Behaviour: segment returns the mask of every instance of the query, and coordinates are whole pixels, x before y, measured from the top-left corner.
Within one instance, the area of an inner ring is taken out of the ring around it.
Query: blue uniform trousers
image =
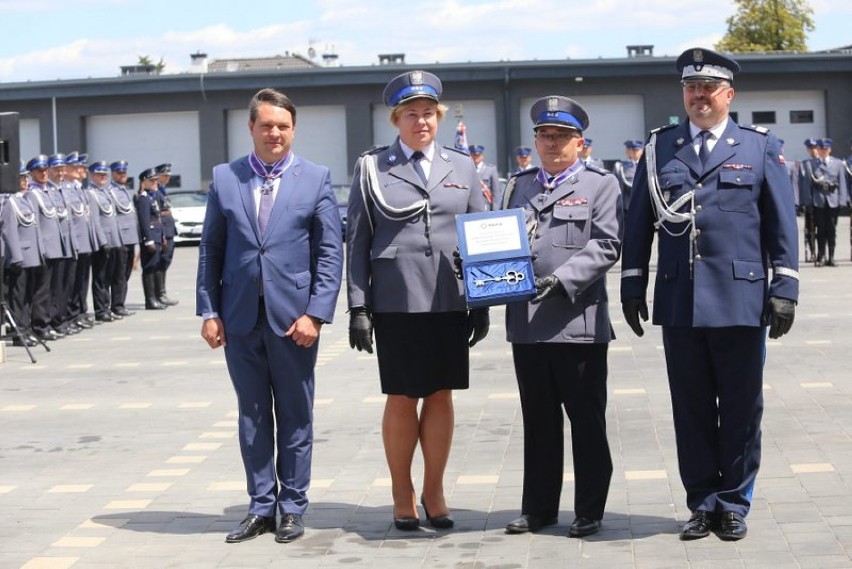
[[[702,510],[712,512],[733,511],[745,516],[749,511],[755,479],[759,468],[761,449],[761,421],[763,409],[762,381],[765,352],[766,327],[739,327],[713,328],[663,327],[663,336],[672,402],[680,475],[687,494],[687,504],[691,511]]]
[[[314,371],[318,350],[318,341],[310,348],[299,347],[291,339],[277,336],[268,323],[263,303],[261,303],[258,320],[254,328],[246,335],[228,334],[225,322],[226,338],[225,354],[229,372],[238,398],[240,447],[247,480],[247,488],[251,501],[248,513],[264,516],[275,516],[276,508],[282,513],[303,514],[308,506],[307,492],[310,480],[313,437],[312,420],[314,389]]]

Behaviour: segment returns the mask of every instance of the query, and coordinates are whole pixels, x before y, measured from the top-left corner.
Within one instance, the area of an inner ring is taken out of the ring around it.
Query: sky
[[[281,1],[255,0],[0,0],[0,18],[3,22],[0,43],[0,82],[116,77],[122,65],[135,65],[141,55],[165,64],[165,73],[190,72],[190,53],[207,52],[209,60],[290,54],[315,55],[319,63],[326,52],[336,53],[341,66],[377,65],[378,54],[405,53],[407,64],[606,58],[626,57],[626,45],[654,44],[654,55],[676,55],[689,47],[712,47],[727,31],[726,19],[736,13],[734,0],[589,0],[579,3],[554,0],[370,0],[364,3],[352,0]],[[816,28],[808,37],[808,49],[816,51],[852,44],[852,3],[847,0],[810,0]]]

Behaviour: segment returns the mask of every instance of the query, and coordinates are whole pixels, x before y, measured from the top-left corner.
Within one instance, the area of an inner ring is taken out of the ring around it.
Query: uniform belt
[[[169,209],[161,209],[160,212],[161,215],[166,214],[171,215],[171,210]]]

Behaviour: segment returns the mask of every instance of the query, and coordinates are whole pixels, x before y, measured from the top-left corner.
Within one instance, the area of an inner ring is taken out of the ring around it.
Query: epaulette
[[[465,150],[458,149],[453,146],[442,145],[441,148],[444,149],[453,151],[465,156],[469,156],[468,152]]]
[[[677,124],[668,124],[656,128],[650,131],[649,134],[655,134],[675,127],[679,125]]]
[[[520,177],[524,175],[533,174],[537,174],[538,170],[539,172],[540,167],[536,166],[531,167],[520,172],[518,172],[510,176],[510,178],[516,178]]]
[[[589,171],[594,172],[601,175],[611,174],[612,173],[607,170],[594,165],[586,165],[585,169]]]
[[[762,126],[754,125],[739,125],[743,128],[765,135],[766,135],[771,131],[767,128]]]
[[[367,150],[360,155],[361,157],[369,155],[376,154],[389,148],[388,144],[384,146],[378,145]]]

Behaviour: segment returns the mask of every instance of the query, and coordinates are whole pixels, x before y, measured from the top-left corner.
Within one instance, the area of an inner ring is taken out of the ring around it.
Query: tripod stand
[[[5,281],[5,257],[4,253],[5,245],[4,241],[0,238],[0,325],[5,320],[13,332],[14,336],[25,349],[32,363],[38,363],[30,349],[27,338],[23,335],[17,323],[5,298],[5,290],[3,284]],[[50,352],[50,348],[39,338],[35,338],[44,347],[47,352]],[[0,200],[0,222],[2,219],[2,211],[5,204]]]

